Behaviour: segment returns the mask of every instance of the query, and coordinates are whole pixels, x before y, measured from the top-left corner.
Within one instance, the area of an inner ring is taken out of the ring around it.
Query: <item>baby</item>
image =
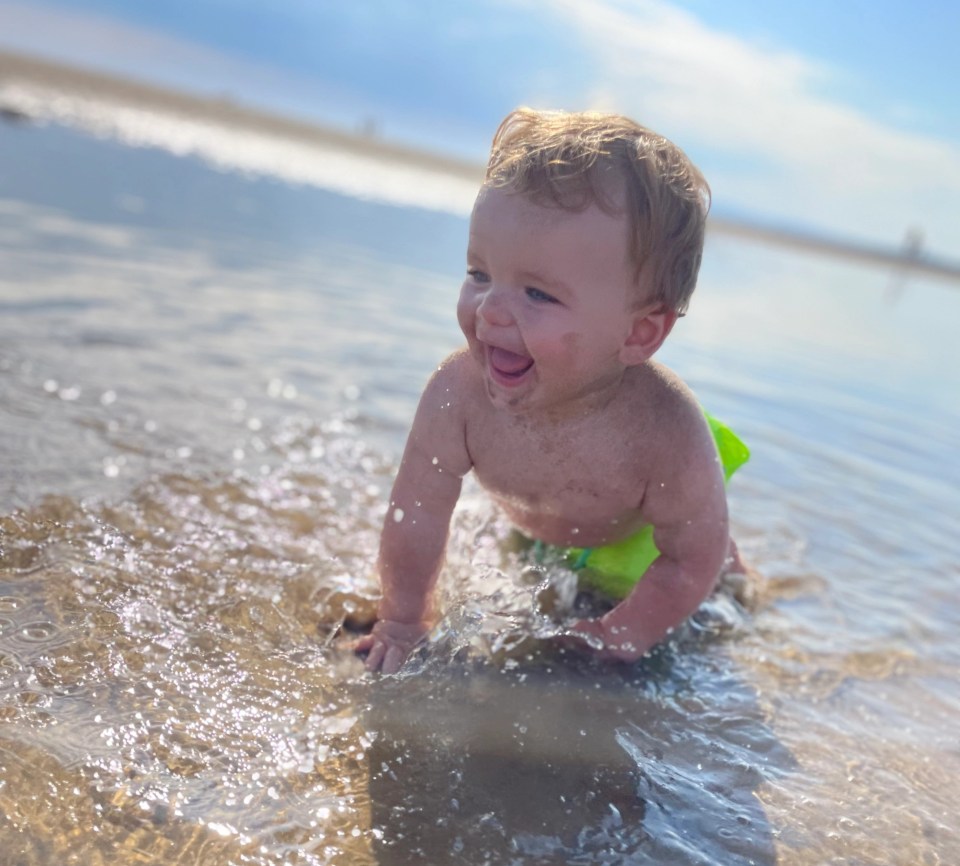
[[[571,631],[604,657],[626,661],[638,659],[699,607],[725,567],[739,569],[739,559],[729,534],[725,480],[748,453],[732,432],[706,415],[681,379],[652,359],[688,305],[699,271],[709,199],[706,181],[677,146],[626,118],[614,115],[545,113],[522,108],[508,115],[495,134],[486,175],[471,215],[466,273],[456,312],[468,345],[445,360],[425,387],[398,473],[382,533],[378,565],[382,591],[376,626],[357,646],[369,670],[396,671],[431,626],[431,595],[444,559],[450,521],[465,475],[471,470],[516,527],[538,543],[569,549],[571,565],[593,574],[599,586],[622,600],[600,619],[580,620]]]

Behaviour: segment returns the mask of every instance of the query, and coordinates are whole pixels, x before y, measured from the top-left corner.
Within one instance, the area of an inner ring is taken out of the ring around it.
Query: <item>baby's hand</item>
[[[424,622],[405,623],[388,620],[380,620],[374,626],[370,634],[356,643],[354,652],[367,654],[365,666],[368,671],[381,671],[386,674],[396,673],[411,652],[427,633],[429,629],[428,624]]]

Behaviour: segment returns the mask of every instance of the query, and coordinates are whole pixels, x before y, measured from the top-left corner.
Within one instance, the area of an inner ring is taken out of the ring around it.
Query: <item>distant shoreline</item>
[[[291,139],[305,145],[339,149],[372,159],[388,161],[440,173],[479,184],[484,173],[481,164],[394,143],[357,132],[352,133],[282,116],[236,103],[229,99],[196,96],[0,50],[0,87],[9,82],[17,82],[61,93],[120,103],[198,120],[213,121],[225,127],[266,132]],[[864,263],[894,268],[902,276],[918,274],[960,281],[960,263],[934,257],[923,251],[918,240],[908,241],[902,249],[830,238],[819,234],[763,225],[753,222],[712,215],[708,227],[710,232],[760,243],[771,244]],[[5,104],[0,93],[0,121],[13,122],[32,119],[13,106]]]
[[[483,175],[483,167],[471,162],[383,141],[372,136],[342,131],[244,106],[229,99],[197,96],[35,58],[30,58],[0,50],[0,86],[7,80],[16,80],[55,91],[104,99],[194,118],[212,120],[226,126],[267,131],[305,142],[362,152],[367,156],[393,160],[480,181]],[[0,101],[0,112],[6,108]]]

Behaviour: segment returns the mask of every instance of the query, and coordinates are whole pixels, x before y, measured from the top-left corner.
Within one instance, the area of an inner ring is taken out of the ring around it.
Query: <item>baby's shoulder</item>
[[[420,401],[420,411],[431,417],[441,416],[448,422],[465,424],[479,403],[483,393],[482,382],[477,374],[476,367],[467,351],[459,350],[452,353],[439,364],[430,377],[423,391]]]
[[[699,413],[699,405],[692,391],[676,373],[658,362],[649,361],[645,364],[635,368],[627,395],[628,404],[632,410],[658,422],[654,425],[661,428],[677,423],[683,423],[691,413]]]
[[[456,393],[461,393],[465,390],[473,390],[478,386],[479,381],[468,351],[461,349],[453,352],[442,361],[435,370],[428,381],[425,392],[442,392],[446,389],[456,389]]]
[[[683,516],[692,508],[714,507],[723,509],[723,475],[714,439],[702,407],[689,387],[675,373],[659,364],[650,366],[638,389],[635,411],[644,418],[644,468],[646,483],[643,505],[644,516],[652,522],[669,522]]]
[[[662,451],[679,456],[691,450],[699,450],[710,443],[708,426],[699,403],[691,390],[676,373],[659,363],[649,362],[636,370],[626,402],[628,412],[637,429],[642,430],[645,441],[654,452]]]
[[[471,404],[476,402],[470,369],[462,352],[455,352],[444,360],[432,373],[422,393],[409,437],[405,460],[416,454],[442,471],[462,477],[471,467],[472,461],[466,449],[466,429]]]

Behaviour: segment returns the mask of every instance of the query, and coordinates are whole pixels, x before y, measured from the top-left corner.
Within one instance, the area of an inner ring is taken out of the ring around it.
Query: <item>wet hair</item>
[[[710,204],[710,191],[705,179],[684,153],[669,140],[623,116],[611,114],[546,112],[521,107],[507,115],[494,135],[484,185],[525,195],[537,204],[578,212],[594,204],[614,215],[626,213],[629,222],[628,248],[637,283],[647,289],[642,301],[657,300],[682,314],[686,309],[695,288],[702,255],[706,219]]]

